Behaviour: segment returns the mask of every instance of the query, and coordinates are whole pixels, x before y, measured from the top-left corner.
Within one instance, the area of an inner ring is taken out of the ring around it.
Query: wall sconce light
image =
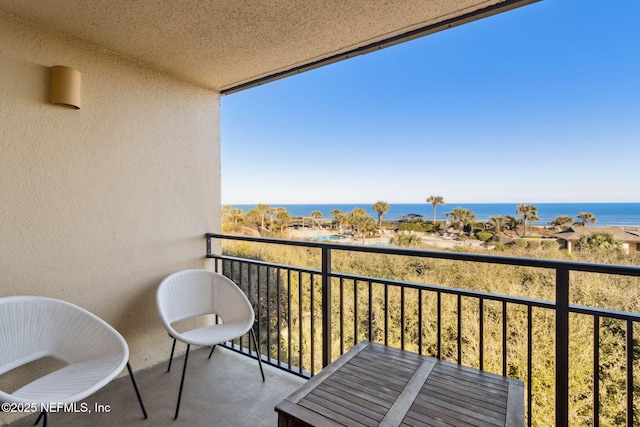
[[[79,71],[69,67],[56,65],[51,68],[51,103],[64,106],[75,109],[79,109],[81,105],[81,75]]]

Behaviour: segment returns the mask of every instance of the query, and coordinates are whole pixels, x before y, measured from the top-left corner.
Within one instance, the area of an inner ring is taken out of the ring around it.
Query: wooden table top
[[[524,386],[522,381],[509,378],[433,358],[367,341],[363,341],[328,366],[274,408],[279,414],[279,427],[314,426],[400,426],[524,426]]]

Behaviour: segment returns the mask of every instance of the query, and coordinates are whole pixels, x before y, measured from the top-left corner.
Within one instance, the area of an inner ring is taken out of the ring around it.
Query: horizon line
[[[445,201],[445,205],[450,204],[619,204],[623,203],[628,204],[640,204],[640,201],[578,201],[560,202],[556,201],[524,202],[520,201],[516,202],[503,202],[492,201],[486,202],[462,202],[458,201],[450,202]],[[246,203],[242,202],[234,203],[221,203],[221,205],[257,205],[261,204],[270,205],[373,205],[379,201],[374,202],[287,202],[269,203],[265,202],[253,203]],[[390,202],[381,200],[391,205],[394,204],[402,205],[413,204],[423,204],[430,205],[432,204],[425,201],[421,202]]]

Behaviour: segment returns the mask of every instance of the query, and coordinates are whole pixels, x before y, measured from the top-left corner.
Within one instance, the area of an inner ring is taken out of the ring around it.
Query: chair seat
[[[212,325],[191,330],[187,332],[180,334],[177,338],[188,344],[202,346],[209,346],[223,343],[234,339],[247,333],[250,327],[251,326],[244,323],[236,323]]]
[[[72,403],[86,398],[100,389],[116,376],[124,367],[126,360],[123,362],[122,356],[114,356],[105,358],[92,360],[71,364],[42,377],[22,387],[11,394],[14,399],[38,404],[50,402],[65,403]]]

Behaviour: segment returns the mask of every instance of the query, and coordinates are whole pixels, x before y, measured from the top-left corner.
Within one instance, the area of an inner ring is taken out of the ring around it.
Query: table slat
[[[279,427],[379,426],[388,427],[403,426],[407,427],[476,426],[524,426],[524,385],[521,381],[468,367],[367,341],[363,341],[328,366],[274,408],[279,414]]]

